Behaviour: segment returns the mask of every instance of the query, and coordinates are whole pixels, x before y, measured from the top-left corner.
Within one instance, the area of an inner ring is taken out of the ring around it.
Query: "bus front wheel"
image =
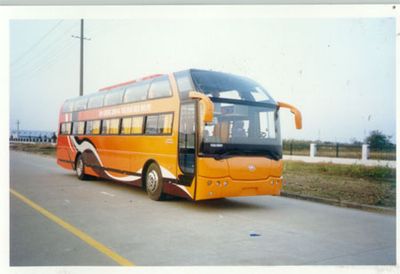
[[[75,168],[78,179],[82,180],[86,180],[88,177],[85,173],[85,165],[81,154],[77,156],[76,163]]]
[[[146,182],[146,191],[148,195],[152,200],[157,200],[155,201],[161,200],[165,197],[162,191],[163,189],[163,180],[160,169],[158,165],[154,163],[151,163],[147,170],[145,182]]]

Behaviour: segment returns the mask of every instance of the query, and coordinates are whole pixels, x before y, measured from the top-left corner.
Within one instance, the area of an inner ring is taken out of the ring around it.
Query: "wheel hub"
[[[150,192],[154,192],[157,188],[158,184],[158,176],[156,171],[152,170],[152,171],[148,173],[147,178],[147,188]]]
[[[78,175],[79,177],[82,173],[83,169],[83,162],[80,158],[77,163],[77,164],[76,170]]]

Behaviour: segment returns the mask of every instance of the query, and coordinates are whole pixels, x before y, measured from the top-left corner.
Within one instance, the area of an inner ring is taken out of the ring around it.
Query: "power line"
[[[20,73],[13,74],[13,78],[18,79],[23,78],[25,82],[36,74],[42,71],[47,70],[57,63],[61,61],[66,59],[65,55],[69,55],[71,54],[70,50],[74,44],[66,39],[62,40],[57,38],[54,43],[49,45],[37,55],[30,59],[29,59],[27,64],[18,70],[22,70],[22,72]],[[76,36],[72,35],[73,38],[79,38],[81,41],[81,54],[82,52],[82,40],[92,40],[83,36],[83,25],[81,20],[81,36]],[[83,89],[83,59],[83,55],[81,58],[81,68],[80,72],[81,76],[80,87],[80,94]],[[61,42],[65,43],[59,48],[54,48],[55,43],[56,44]],[[61,34],[64,34],[71,30],[71,29],[77,25],[75,24]],[[35,62],[37,58],[37,60],[43,59],[47,56],[48,58],[41,62]],[[24,69],[30,67],[30,69],[23,71]],[[63,55],[64,54],[64,58],[58,58]],[[24,83],[20,81],[15,84]],[[46,50],[47,48],[52,50]],[[32,59],[34,62],[32,63]],[[34,66],[30,66],[31,64]]]
[[[60,50],[57,47],[58,44],[68,42],[69,39],[62,39],[65,33],[66,33],[72,30],[76,25],[76,23],[75,23],[67,29],[54,39],[56,41],[53,43],[51,43],[44,48],[37,54],[28,59],[24,59],[26,61],[20,64],[16,67],[12,68],[12,73],[15,74],[23,74],[24,72],[28,72],[32,70],[28,67],[36,66],[38,64],[42,64],[44,59],[48,59],[47,58],[52,56],[52,54]],[[27,68],[29,69],[25,70]]]
[[[11,66],[15,65],[17,63],[30,52],[35,48],[51,33],[64,21],[62,20],[60,20],[42,37],[31,47],[25,52],[22,54],[15,60],[11,63]]]
[[[13,76],[16,78],[24,78],[28,79],[35,74],[39,72],[44,70],[45,68],[49,68],[53,65],[63,59],[59,58],[59,57],[65,53],[69,55],[72,52],[67,53],[72,47],[75,44],[71,42],[70,43],[66,43],[63,47],[58,50],[58,52],[53,55],[43,63],[40,64],[34,67],[26,73],[21,73]]]
[[[63,46],[53,53],[45,58],[43,58],[44,60],[40,62],[38,62],[34,64],[28,68],[22,71],[15,73],[12,74],[12,76],[18,78],[23,76],[27,76],[39,70],[43,67],[45,67],[53,60],[61,54],[59,53],[63,53],[64,49],[73,44],[71,43],[65,43]]]
[[[50,56],[51,56],[52,51],[56,50],[57,52],[57,45],[59,44],[67,41],[67,39],[62,39],[63,35],[68,32],[72,30],[75,26],[75,24],[69,28],[63,32],[62,32],[60,36],[54,38],[55,42],[54,43],[50,43],[46,46],[39,52],[30,58],[29,59],[25,58],[25,62],[23,62],[16,67],[12,69],[14,73],[23,70],[36,62],[40,63],[43,62],[39,59],[44,59]]]

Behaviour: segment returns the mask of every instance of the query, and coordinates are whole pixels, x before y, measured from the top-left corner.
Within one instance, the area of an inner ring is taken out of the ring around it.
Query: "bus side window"
[[[91,134],[92,134],[92,131],[93,121],[86,121],[86,126],[85,133],[86,135]]]
[[[108,130],[110,126],[109,127],[110,121],[111,120],[104,120],[103,119],[102,124],[101,134],[108,134]]]
[[[103,105],[103,103],[104,95],[94,95],[96,96],[91,96],[88,101],[88,109],[92,108],[96,108],[104,106]]]
[[[171,134],[172,132],[172,114],[164,114],[159,116],[158,125],[158,127],[159,133],[164,134]]]
[[[123,102],[128,103],[126,102],[130,102],[141,101],[146,100],[148,88],[149,88],[150,82],[148,81],[145,82],[136,84],[126,88],[124,97]]]
[[[78,134],[84,134],[85,127],[85,123],[86,122],[82,121],[78,123]]]
[[[114,119],[103,120],[102,127],[102,134],[110,134],[115,135],[119,134],[119,127],[120,119],[118,118]]]
[[[179,92],[182,99],[188,98],[188,94],[190,91],[194,91],[195,89],[193,86],[193,84],[190,75],[188,71],[184,71],[180,72],[174,73]]]
[[[116,119],[111,119],[110,122],[110,130],[109,134],[119,134],[119,129],[120,119],[118,118]]]
[[[65,129],[64,134],[68,134],[67,135],[71,134],[71,131],[72,123],[70,122],[66,123],[65,124]]]
[[[145,134],[157,134],[158,115],[148,115],[146,119]]]
[[[78,127],[78,123],[77,122],[73,122],[72,125],[72,133],[73,135],[76,134]]]
[[[165,76],[158,78],[154,79],[150,86],[148,93],[148,99],[158,98],[167,97],[172,95],[171,87],[167,76]]]
[[[75,135],[79,135],[84,134],[84,132],[85,122],[81,121],[77,122],[74,122],[73,125],[73,130],[72,134]]]
[[[74,109],[72,110],[76,111],[85,110],[87,108],[87,104],[88,100],[87,98],[83,98],[78,100],[77,100],[74,105]]]
[[[99,120],[94,120],[96,121],[92,121],[92,130],[91,134],[100,134],[100,125],[101,121]]]
[[[126,135],[131,133],[132,125],[132,118],[130,117],[128,118],[122,118],[121,127],[121,133],[122,135]]]
[[[104,106],[108,106],[112,105],[121,104],[122,102],[122,98],[124,91],[122,90],[117,90],[119,91],[114,91],[107,94],[105,96],[104,102]]]
[[[90,134],[99,134],[100,132],[100,120],[95,120],[91,121],[86,121],[85,134],[89,135]]]
[[[131,133],[134,134],[142,134],[143,132],[143,116],[137,116],[132,118],[132,129]]]
[[[148,115],[146,121],[145,134],[171,134],[172,132],[172,114],[160,114],[158,115]],[[137,121],[138,127],[141,125],[141,121]],[[134,117],[137,118],[139,117]]]
[[[65,123],[61,123],[60,125],[60,129],[59,134],[65,134]]]
[[[73,110],[74,105],[74,101],[66,101],[64,104],[63,108],[63,112],[72,112]]]

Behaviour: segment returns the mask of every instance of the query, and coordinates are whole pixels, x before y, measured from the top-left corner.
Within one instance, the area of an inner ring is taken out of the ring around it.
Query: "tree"
[[[364,143],[360,141],[356,138],[351,138],[350,140],[350,144],[355,145],[356,145],[360,146]]]
[[[394,146],[393,145],[390,141],[391,136],[387,135],[385,135],[381,132],[378,130],[373,130],[375,131],[371,131],[369,135],[365,140],[366,143],[373,149],[381,149],[386,148]]]

